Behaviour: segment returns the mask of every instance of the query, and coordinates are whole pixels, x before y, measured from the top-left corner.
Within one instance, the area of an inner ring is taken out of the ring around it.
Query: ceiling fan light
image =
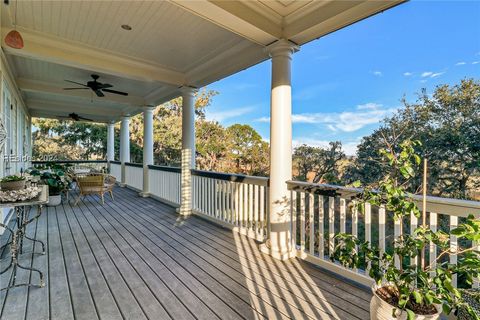
[[[16,49],[21,49],[24,47],[24,43],[23,39],[21,35],[18,31],[14,30],[12,30],[6,35],[5,39],[5,43],[10,47]]]

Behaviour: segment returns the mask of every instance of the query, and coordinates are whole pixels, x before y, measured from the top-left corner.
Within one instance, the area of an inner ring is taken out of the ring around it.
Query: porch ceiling
[[[143,105],[160,103],[179,95],[179,87],[183,85],[201,87],[258,63],[268,58],[265,47],[281,38],[286,38],[300,45],[402,2],[404,0],[374,1],[173,1],[18,1],[17,24],[25,42],[25,47],[20,50],[9,48],[3,42],[6,34],[11,30],[16,2],[1,5],[2,46],[13,74],[33,115],[56,116],[60,111],[67,114],[73,111],[87,115],[99,121],[118,120],[121,115],[138,113]],[[106,94],[104,98],[98,98],[87,91],[63,91],[63,87],[70,87],[66,79],[84,83],[89,81],[92,73],[100,74],[100,82],[107,82],[115,85],[113,89],[128,92],[128,97]],[[124,24],[130,25],[133,30],[127,31],[120,27]],[[44,103],[30,104],[31,100]]]

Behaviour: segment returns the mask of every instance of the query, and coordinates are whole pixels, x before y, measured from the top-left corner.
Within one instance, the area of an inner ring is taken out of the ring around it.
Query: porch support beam
[[[50,35],[40,34],[25,28],[19,28],[25,43],[25,47],[20,50],[13,49],[7,46],[4,42],[5,37],[9,30],[3,30],[1,35],[2,47],[8,54],[41,60],[87,70],[95,70],[99,72],[141,81],[157,81],[165,84],[176,85],[180,85],[185,82],[185,78],[182,73],[156,64],[138,60],[132,57],[120,56],[113,53],[95,48],[91,48]]]
[[[143,108],[143,122],[144,126],[143,139],[143,188],[140,194],[141,196],[145,197],[149,196],[149,170],[148,166],[154,164],[153,157],[153,114],[155,107],[147,106]]]
[[[114,161],[115,151],[114,152],[115,137],[115,133],[114,128],[115,124],[113,121],[107,124],[107,161],[109,162]]]
[[[194,99],[194,89],[186,86],[181,89],[182,95],[182,148],[181,171],[181,198],[180,215],[187,216],[192,213],[192,182],[191,169],[195,169],[195,122]]]
[[[121,173],[121,186],[126,186],[125,162],[130,162],[130,152],[129,129],[129,124],[130,116],[123,116],[121,121],[120,136],[120,151]]]
[[[285,260],[295,256],[295,249],[292,245],[291,236],[291,222],[290,195],[285,182],[292,179],[292,134],[291,111],[292,107],[291,96],[291,57],[294,51],[298,50],[297,46],[283,38],[267,48],[272,58],[271,99],[270,150],[270,177],[269,200],[269,237],[266,243],[261,247],[262,251],[271,255],[276,259]]]

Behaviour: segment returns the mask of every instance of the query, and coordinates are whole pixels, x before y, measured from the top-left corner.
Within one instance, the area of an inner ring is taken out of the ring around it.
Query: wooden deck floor
[[[48,208],[37,222],[30,225],[27,233],[47,242],[47,255],[24,254],[21,258],[22,264],[31,265],[45,272],[47,286],[43,288],[20,287],[0,292],[0,316],[1,320],[14,319],[153,319],[277,319],[281,318],[304,319],[368,319],[369,293],[329,275],[299,260],[284,262],[275,261],[260,252],[254,241],[194,217],[181,222],[172,208],[153,199],[139,197],[132,190],[116,188],[114,202],[108,199],[103,207],[96,197],[89,197],[77,206],[66,204]],[[37,275],[21,271],[17,274],[20,280],[30,278],[37,282]],[[1,277],[2,288],[12,273],[8,272]],[[26,251],[30,251],[32,246],[26,239]],[[1,268],[6,263],[3,258]]]

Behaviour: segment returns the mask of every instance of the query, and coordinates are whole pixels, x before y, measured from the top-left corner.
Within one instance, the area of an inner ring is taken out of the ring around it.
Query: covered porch
[[[154,199],[138,197],[137,193],[127,188],[115,188],[115,202],[107,201],[103,207],[98,197],[88,197],[77,206],[73,206],[72,201],[56,207],[47,207],[38,221],[30,225],[27,234],[47,243],[46,255],[26,253],[20,257],[22,264],[42,269],[46,277],[46,288],[20,287],[6,292],[2,291],[0,297],[0,318],[6,319],[218,319],[367,319],[370,294],[365,288],[355,286],[300,260],[281,262],[261,253],[255,240],[198,218],[183,219],[176,214],[174,208]],[[20,269],[17,275],[19,281],[27,280],[38,281],[38,275]],[[11,272],[1,275],[1,283],[7,283],[12,275]],[[25,242],[25,252],[33,250],[31,242]]]

